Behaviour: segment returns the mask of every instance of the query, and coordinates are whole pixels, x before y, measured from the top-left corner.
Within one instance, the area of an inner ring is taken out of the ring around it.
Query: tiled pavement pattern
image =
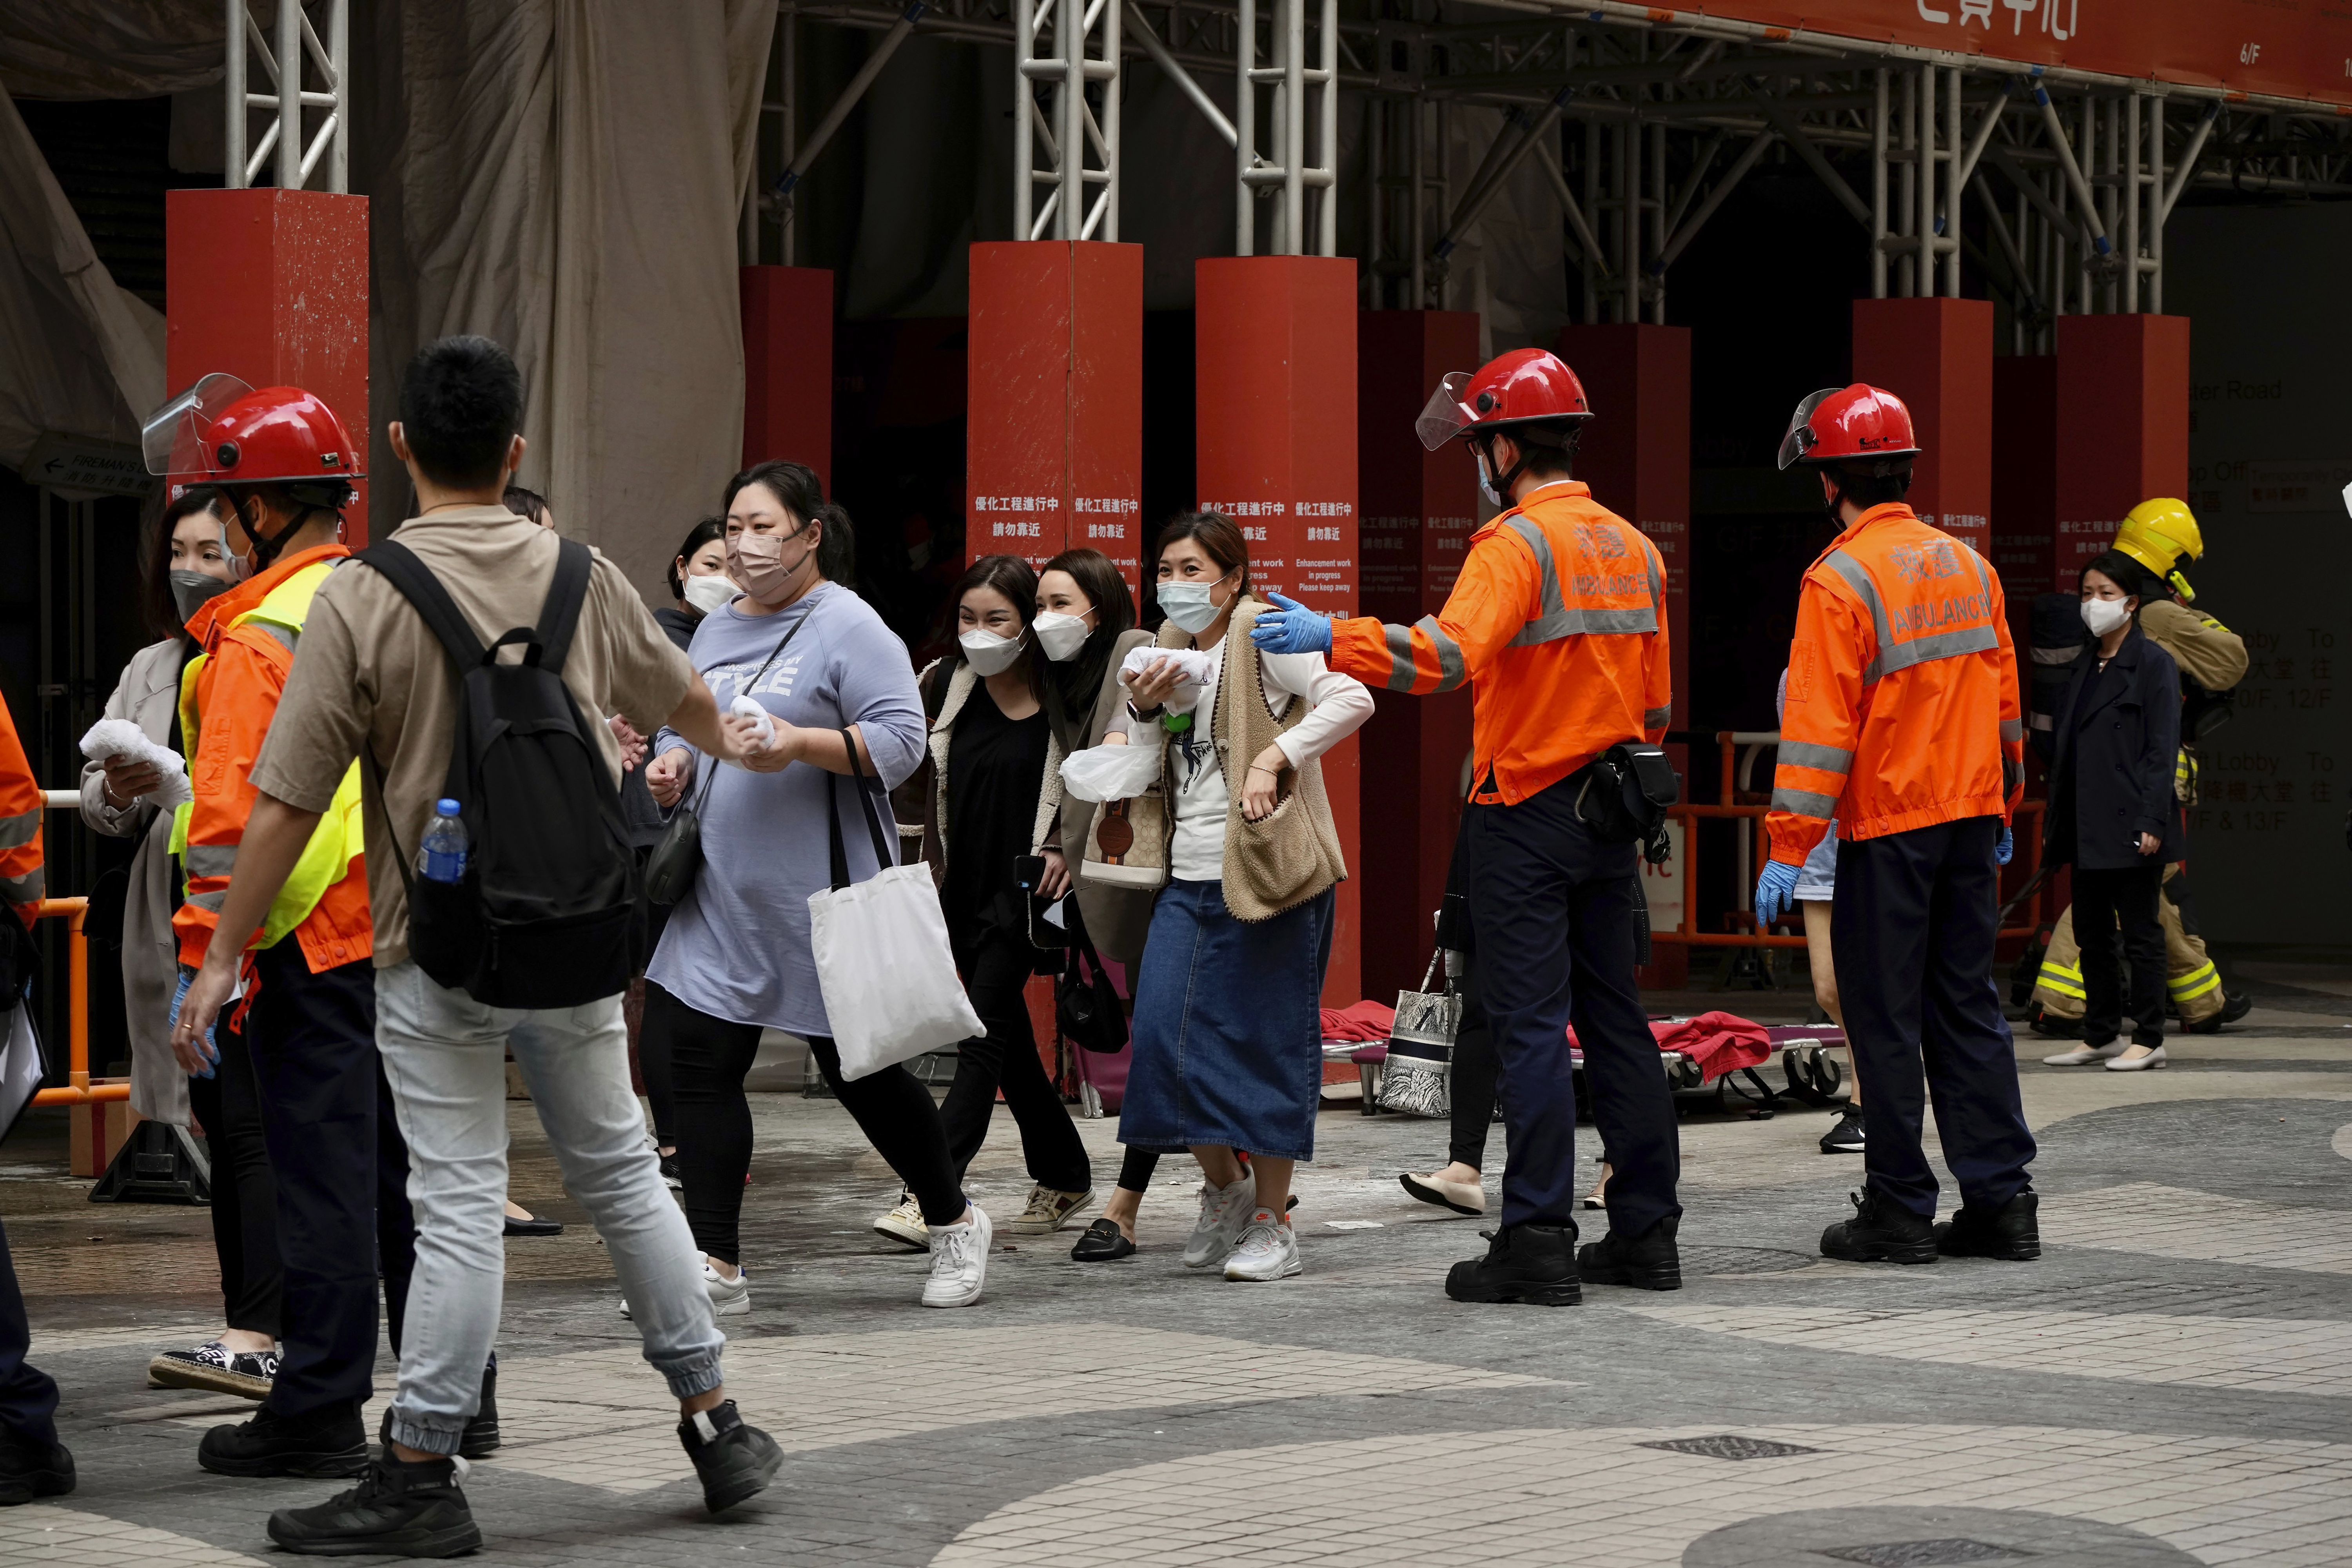
[[[744,1232],[755,1310],[728,1321],[730,1388],[789,1451],[777,1487],[722,1521],[704,1521],[657,1378],[643,1364],[599,1244],[565,1196],[527,1106],[513,1106],[515,1195],[572,1224],[564,1237],[512,1242],[500,1352],[507,1447],[467,1482],[498,1564],[937,1563],[1678,1563],[1689,1568],[1979,1562],[2050,1568],[2352,1563],[2352,985],[2299,988],[2262,982],[2250,1028],[2170,1042],[2183,1070],[2131,1076],[2041,1068],[2041,1041],[2021,1047],[2049,1247],[2042,1262],[1890,1269],[1822,1261],[1814,1243],[1860,1175],[1858,1162],[1818,1155],[1822,1111],[1751,1121],[1705,1110],[1684,1121],[1686,1289],[1667,1297],[1591,1287],[1576,1310],[1455,1308],[1437,1284],[1482,1228],[1406,1199],[1395,1176],[1443,1160],[1443,1128],[1331,1110],[1300,1182],[1304,1278],[1275,1287],[1237,1287],[1177,1264],[1193,1186],[1172,1162],[1144,1209],[1141,1254],[1117,1266],[1073,1266],[1063,1238],[1000,1237],[984,1304],[950,1314],[915,1306],[923,1264],[867,1231],[897,1184],[832,1102],[761,1095]],[[0,1510],[0,1565],[280,1562],[260,1529],[268,1509],[327,1496],[331,1483],[227,1481],[199,1473],[192,1452],[202,1427],[250,1408],[223,1396],[143,1388],[145,1360],[216,1327],[207,1217],[198,1210],[92,1207],[58,1174],[62,1138],[37,1120],[0,1154],[0,1203],[33,1303],[37,1360],[60,1375],[83,1488],[62,1503]],[[1006,1117],[970,1183],[1000,1222],[1017,1211],[1028,1185]],[[1643,1445],[1719,1435],[1819,1451],[1734,1460]],[[1689,997],[1777,1021],[1802,1006],[1790,993]],[[1081,1124],[1105,1182],[1116,1167],[1108,1121]]]

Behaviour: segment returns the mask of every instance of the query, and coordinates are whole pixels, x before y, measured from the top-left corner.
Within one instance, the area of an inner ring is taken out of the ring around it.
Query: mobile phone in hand
[[[1021,889],[1034,897],[1037,895],[1045,872],[1045,858],[1038,855],[1016,856],[1014,861],[1016,880]]]

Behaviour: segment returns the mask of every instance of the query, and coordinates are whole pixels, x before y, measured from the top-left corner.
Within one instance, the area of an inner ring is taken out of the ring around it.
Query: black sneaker
[[[1848,1103],[1840,1119],[1818,1142],[1823,1154],[1860,1153],[1864,1152],[1865,1144],[1864,1115],[1861,1108]]]
[[[715,1516],[765,1489],[782,1466],[782,1451],[767,1434],[742,1422],[734,1401],[729,1400],[713,1408],[682,1420],[677,1429],[680,1442],[702,1481],[707,1510]]]
[[[2042,1255],[2038,1231],[2038,1194],[2029,1188],[1991,1211],[1965,1204],[1952,1220],[1934,1225],[1933,1233],[1937,1253],[1949,1257],[1977,1257],[2016,1261],[2035,1260]]]
[[[480,1548],[483,1539],[457,1482],[457,1461],[444,1458],[414,1465],[387,1457],[364,1467],[357,1486],[320,1505],[273,1511],[267,1524],[270,1538],[289,1553],[315,1555],[377,1555],[436,1558],[458,1555]]]
[[[682,1172],[675,1153],[658,1155],[658,1168],[665,1185],[673,1192],[683,1192]]]
[[[335,1405],[290,1417],[278,1415],[265,1403],[247,1423],[213,1426],[201,1442],[198,1458],[201,1468],[213,1473],[238,1477],[347,1478],[360,1475],[368,1466],[367,1443],[357,1404]]]
[[[1601,1241],[1580,1247],[1577,1257],[1577,1270],[1582,1279],[1597,1283],[1654,1290],[1678,1290],[1682,1284],[1676,1242],[1678,1216],[1667,1215],[1637,1237],[1626,1241],[1613,1228]]]
[[[496,1364],[494,1355],[485,1370],[477,1413],[462,1428],[457,1455],[469,1461],[485,1458],[501,1447],[502,1441],[496,1402]],[[378,1439],[387,1458],[391,1455],[392,1410],[388,1405],[380,1418]]]
[[[1575,1232],[1572,1226],[1525,1224],[1480,1234],[1492,1244],[1485,1258],[1459,1262],[1449,1270],[1444,1291],[1454,1300],[1478,1303],[1521,1303],[1551,1306],[1580,1304],[1581,1291],[1574,1253]]]
[[[281,1359],[276,1352],[231,1352],[216,1339],[189,1349],[165,1352],[152,1360],[147,1373],[152,1386],[193,1388],[230,1394],[257,1400],[266,1399],[272,1388]]]
[[[0,1431],[0,1507],[28,1503],[37,1498],[71,1494],[78,1483],[72,1454],[60,1443],[37,1441],[8,1431]]]
[[[2242,1020],[2252,1009],[2253,1000],[2249,993],[2225,993],[2224,1005],[2220,1012],[2184,1026],[2185,1033],[2199,1035],[2219,1034],[2223,1026]]]
[[[1874,1189],[1850,1194],[1857,1212],[1854,1217],[1828,1226],[1822,1237],[1821,1250],[1824,1257],[1851,1261],[1884,1261],[1903,1264],[1931,1264],[1937,1260],[1937,1248],[1930,1222],[1882,1197]]]

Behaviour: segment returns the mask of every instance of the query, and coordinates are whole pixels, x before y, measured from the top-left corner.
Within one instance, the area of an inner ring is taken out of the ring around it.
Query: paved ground
[[[1667,1296],[1592,1287],[1575,1310],[1455,1307],[1437,1289],[1447,1263],[1479,1249],[1478,1225],[1411,1202],[1395,1176],[1443,1162],[1441,1127],[1327,1110],[1297,1214],[1307,1274],[1279,1286],[1239,1287],[1179,1266],[1193,1185],[1174,1170],[1145,1208],[1140,1255],[1116,1265],[1074,1266],[1062,1245],[1003,1247],[980,1308],[943,1314],[916,1306],[923,1265],[865,1228],[896,1188],[834,1103],[764,1094],[745,1232],[756,1310],[729,1322],[729,1384],[790,1456],[776,1488],[721,1522],[705,1522],[658,1380],[641,1363],[593,1233],[512,1243],[500,1367],[507,1447],[467,1483],[491,1552],[507,1563],[1371,1564],[2017,1564],[2352,1563],[2352,967],[2291,953],[2246,963],[2261,1007],[2230,1036],[2174,1039],[2172,1070],[2126,1076],[2027,1065],[2026,1105],[2042,1141],[2043,1261],[1867,1268],[1821,1260],[1818,1230],[1843,1213],[1860,1163],[1817,1153],[1822,1111],[1754,1121],[1704,1110],[1685,1121],[1686,1289]],[[55,1125],[29,1127],[0,1152],[0,1199],[32,1303],[37,1360],[60,1376],[83,1488],[65,1503],[0,1511],[0,1563],[196,1565],[263,1558],[267,1510],[331,1490],[320,1483],[224,1481],[195,1468],[197,1437],[244,1402],[143,1387],[146,1358],[218,1326],[206,1218],[198,1211],[89,1206],[66,1180]],[[576,1223],[526,1105],[515,1105],[516,1194]],[[1027,1188],[1004,1118],[973,1181],[981,1202],[1009,1217]],[[1790,997],[1747,993],[1682,999],[1790,1019]],[[1081,1123],[1108,1184],[1113,1122]]]

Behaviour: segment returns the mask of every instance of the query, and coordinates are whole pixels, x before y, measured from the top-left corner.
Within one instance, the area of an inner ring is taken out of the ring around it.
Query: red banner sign
[[[1727,0],[1678,10],[1790,28],[2185,85],[2324,101],[2352,110],[2352,0]]]

